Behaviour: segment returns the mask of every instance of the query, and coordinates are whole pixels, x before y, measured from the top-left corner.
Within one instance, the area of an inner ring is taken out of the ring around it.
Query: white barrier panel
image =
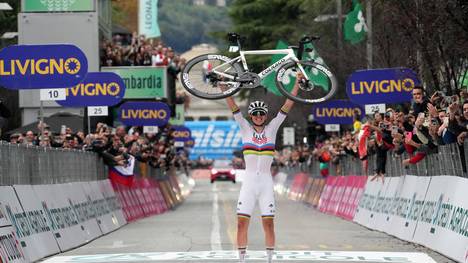
[[[21,207],[19,203],[13,188],[10,186],[0,186],[0,227],[6,226],[10,226],[12,225],[9,217],[8,216],[7,210],[7,206],[15,213],[21,213],[23,212]]]
[[[78,246],[84,242],[84,236],[80,227],[77,216],[72,208],[68,203],[68,193],[66,189],[64,189],[64,184],[59,184],[55,185],[33,185],[32,188],[37,197],[37,201],[41,204],[46,216],[50,223],[51,228],[59,247],[62,252]]]
[[[379,207],[379,210],[374,212],[378,213],[376,216],[376,222],[374,226],[374,229],[385,232],[388,232],[390,228],[390,223],[392,219],[395,215],[394,214],[395,209],[394,208],[397,203],[402,187],[403,182],[404,184],[404,177],[394,177],[385,179],[386,189],[384,196],[380,198],[381,202],[377,207]]]
[[[366,185],[364,193],[361,198],[353,221],[363,225],[372,229],[376,223],[375,218],[374,219],[376,213],[373,211],[378,204],[377,201],[382,195],[383,197],[383,192],[385,192],[386,186],[382,182],[377,180],[375,181],[370,181],[370,177],[369,177]]]
[[[119,223],[112,209],[109,205],[104,196],[100,191],[99,187],[98,182],[94,181],[95,182],[86,182],[82,183],[82,187],[86,196],[91,199],[92,202],[95,203],[98,208],[101,212],[97,219],[98,224],[101,230],[102,234],[106,234],[120,227]]]
[[[0,262],[11,262],[13,263],[28,262],[25,257],[25,256],[15,232],[15,229],[11,226],[0,227]]]
[[[123,214],[121,205],[113,189],[109,179],[105,179],[107,180],[97,181],[99,188],[100,194],[101,192],[104,197],[113,214],[115,219],[117,220],[114,224],[119,226],[120,227],[126,224],[127,222]]]
[[[52,223],[46,215],[46,213],[33,190],[31,185],[13,185],[24,212],[21,210],[11,211],[9,216],[13,226],[15,229],[27,259],[31,262],[56,253],[61,252],[51,230]]]
[[[92,202],[91,199],[86,197],[84,191],[82,187],[82,183],[68,183],[68,184],[62,184],[63,190],[66,194],[67,198],[67,202],[70,208],[72,208],[77,216],[78,222],[83,235],[83,243],[86,243],[102,235],[96,219],[101,212],[100,207],[96,207],[96,203]]]
[[[383,219],[384,215],[382,213],[383,208],[384,210],[384,205],[388,186],[390,183],[390,178],[386,178],[384,184],[379,178],[372,182],[368,180],[368,184],[371,183],[375,189],[377,189],[375,196],[371,198],[373,202],[369,207],[369,217],[367,221],[366,226],[370,228],[375,229]]]
[[[468,262],[468,179],[459,177],[449,176],[432,177],[423,207],[419,217],[419,221],[414,238],[414,241],[423,245],[427,246],[460,262]]]
[[[393,201],[392,208],[393,206],[392,213],[394,215],[390,220],[390,228],[386,232],[399,238],[408,241],[412,241],[415,231],[417,225],[417,221],[423,205],[426,193],[431,177],[426,177],[408,176],[402,176],[400,180],[404,180],[401,184],[401,192],[396,200]]]

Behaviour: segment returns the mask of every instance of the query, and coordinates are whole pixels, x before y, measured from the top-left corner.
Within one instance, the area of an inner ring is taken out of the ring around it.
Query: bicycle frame
[[[228,61],[216,67],[211,70],[215,73],[224,77],[235,81],[235,77],[231,75],[222,72],[216,71],[221,67],[226,66],[224,65],[234,63],[242,61],[243,69],[247,72],[249,69],[244,55],[270,55],[285,54],[285,56],[270,66],[259,73],[258,75],[261,80],[265,78],[268,74],[275,70],[286,62],[286,61],[291,60],[297,63],[299,62],[293,50],[291,49],[281,49],[277,50],[261,50],[243,51],[239,51],[240,55],[235,58]],[[301,64],[297,64],[302,73],[305,79],[309,80],[308,76],[305,72]]]

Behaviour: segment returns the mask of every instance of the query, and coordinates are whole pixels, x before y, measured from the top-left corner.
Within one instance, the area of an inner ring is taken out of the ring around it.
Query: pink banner
[[[337,177],[331,176],[330,176],[326,178],[326,183],[319,200],[318,209],[323,212],[326,212],[331,198],[334,190],[335,182],[337,181]]]
[[[134,178],[133,183],[129,187],[111,179],[112,185],[121,204],[124,215],[127,221],[133,221],[148,216],[162,213],[168,210],[167,206],[162,193],[160,189],[159,184],[156,180],[147,178]],[[178,185],[172,188],[177,191]]]
[[[336,215],[348,220],[353,220],[359,200],[362,196],[367,179],[367,176],[340,176],[338,177],[328,177],[326,180],[326,184],[320,198],[318,209],[322,212]]]
[[[331,196],[329,200],[330,200],[326,209],[326,213],[336,215],[338,208],[340,205],[343,193],[347,183],[347,177],[343,176],[339,176],[336,180],[333,189]]]
[[[290,188],[290,192],[288,197],[294,200],[295,200],[303,194],[304,190],[309,178],[308,174],[303,173],[299,173],[295,175],[294,174],[294,178]]]

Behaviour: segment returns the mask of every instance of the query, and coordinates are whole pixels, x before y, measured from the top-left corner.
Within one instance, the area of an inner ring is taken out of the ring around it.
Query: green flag
[[[367,31],[367,26],[363,14],[362,7],[358,0],[353,0],[352,9],[347,15],[344,24],[344,36],[345,40],[351,42],[351,44],[356,44],[360,42],[365,39]]]
[[[329,84],[328,77],[323,73],[314,68],[312,68],[306,73],[311,81],[317,86],[319,86],[327,92],[329,88]],[[283,96],[277,88],[275,80],[276,72],[275,71],[268,74],[262,81],[262,85],[266,87],[268,91],[269,91],[278,96]],[[312,49],[312,52],[304,52],[303,56],[303,60],[310,60],[312,59],[316,62],[322,65],[326,66],[323,60],[316,51],[312,44],[311,43],[304,45],[304,50],[308,48]],[[287,85],[286,88],[291,91],[295,82],[295,72],[287,72],[284,76],[282,83]],[[281,59],[286,55],[281,54],[279,55],[273,55],[271,61],[270,65]],[[282,41],[278,41],[276,49],[287,49],[288,45]]]
[[[276,86],[275,78],[276,74],[276,71],[272,71],[263,79],[261,84],[267,88],[267,90],[278,96],[282,96],[282,95],[279,91]],[[272,55],[270,66],[276,62],[286,55],[283,54]],[[280,40],[276,45],[276,49],[287,49],[288,45],[284,42]]]

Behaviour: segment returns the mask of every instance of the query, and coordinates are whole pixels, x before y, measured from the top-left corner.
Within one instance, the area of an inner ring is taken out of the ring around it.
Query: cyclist
[[[246,175],[240,191],[237,207],[238,222],[237,237],[237,242],[239,253],[240,262],[245,262],[247,243],[247,236],[250,219],[252,213],[256,202],[258,200],[262,218],[262,223],[265,235],[265,243],[268,262],[272,262],[274,252],[275,240],[274,224],[275,206],[273,187],[273,181],[270,169],[272,164],[275,147],[276,135],[281,124],[285,119],[294,102],[288,98],[276,116],[266,125],[268,110],[267,105],[262,101],[255,101],[249,104],[248,112],[252,125],[242,116],[238,107],[231,96],[226,99],[229,108],[233,111],[234,118],[239,125],[242,138]],[[304,77],[298,72],[295,84],[290,94],[297,95],[299,87],[299,82]]]

